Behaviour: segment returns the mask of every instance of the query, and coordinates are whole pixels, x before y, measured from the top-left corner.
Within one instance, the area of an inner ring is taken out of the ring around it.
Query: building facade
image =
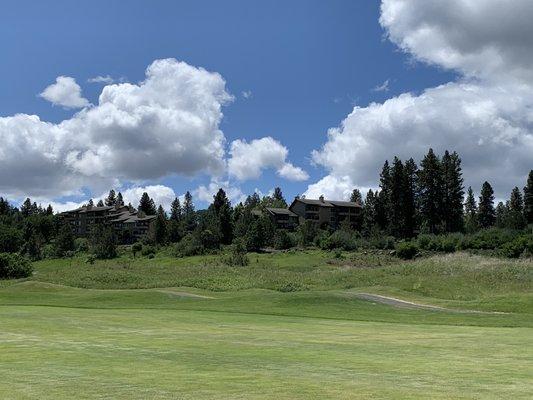
[[[296,197],[289,207],[290,211],[298,216],[299,222],[310,221],[316,222],[322,228],[326,228],[337,229],[342,223],[347,222],[353,227],[357,227],[361,223],[362,211],[362,206],[358,203],[345,201],[327,200],[322,196],[318,199],[311,199]]]
[[[88,237],[95,226],[104,225],[112,227],[118,242],[124,244],[130,244],[142,238],[148,234],[156,217],[154,216],[148,216],[130,206],[119,205],[99,207],[95,206],[86,205],[76,209],[64,212],[59,214],[65,222],[69,224],[75,237]]]

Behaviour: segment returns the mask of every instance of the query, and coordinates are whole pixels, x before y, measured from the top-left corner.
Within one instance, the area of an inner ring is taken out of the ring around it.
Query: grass
[[[533,348],[532,261],[512,261],[460,254],[403,262],[384,254],[345,253],[341,259],[323,251],[251,255],[251,266],[234,268],[221,265],[214,256],[177,259],[161,256],[151,259],[130,259],[125,256],[115,260],[85,264],[82,258],[70,260],[48,260],[37,263],[35,275],[29,280],[0,281],[0,392],[5,399],[121,398],[130,399],[314,399],[335,398],[418,399],[529,398],[533,388]],[[451,308],[489,311],[477,313],[398,308],[362,300],[356,295],[361,292],[378,293]]]

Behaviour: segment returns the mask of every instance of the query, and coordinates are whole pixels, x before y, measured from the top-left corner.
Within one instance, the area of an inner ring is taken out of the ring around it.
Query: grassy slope
[[[112,398],[259,399],[276,397],[281,399],[340,398],[528,398],[533,388],[533,350],[532,261],[507,261],[461,255],[445,256],[405,263],[382,255],[346,254],[343,260],[332,260],[327,253],[311,252],[252,256],[251,267],[230,268],[217,265],[214,258],[135,260],[121,259],[87,266],[81,259],[37,262],[35,277],[27,281],[0,282],[0,392],[3,398]],[[356,293],[361,291],[391,294],[425,303],[476,309],[514,311],[509,314],[475,314],[394,308],[357,299]],[[192,293],[210,298],[189,297],[182,292]],[[300,291],[282,293],[287,288]]]

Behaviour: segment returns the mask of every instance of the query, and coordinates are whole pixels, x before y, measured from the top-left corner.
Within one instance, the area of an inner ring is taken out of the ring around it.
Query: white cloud
[[[225,191],[228,198],[232,203],[232,204],[236,204],[240,202],[244,202],[246,196],[239,187],[233,185],[228,181],[219,181],[215,180],[206,185],[201,185],[196,189],[192,193],[194,197],[201,201],[209,204],[213,202],[213,197],[218,191],[221,187]]]
[[[230,153],[231,157],[228,161],[228,168],[229,174],[240,180],[256,179],[260,177],[263,170],[269,168],[275,169],[280,176],[286,179],[294,181],[300,181],[308,179],[308,174],[300,168],[293,165],[287,161],[288,149],[279,142],[271,137],[265,137],[260,139],[255,139],[249,142],[242,140],[236,140],[231,143]]]
[[[82,108],[90,105],[89,101],[81,96],[81,87],[76,82],[74,78],[66,76],[60,76],[56,78],[56,83],[52,84],[45,88],[43,92],[38,95],[55,105],[59,105],[68,108]]]
[[[220,75],[171,59],[155,60],[146,70],[146,79],[138,84],[123,83],[104,86],[97,105],[82,110],[69,119],[57,124],[42,121],[38,116],[22,114],[0,118],[0,192],[11,197],[36,196],[51,198],[81,193],[81,187],[88,187],[94,193],[99,193],[112,186],[118,187],[121,182],[138,182],[174,174],[190,176],[205,173],[220,175],[225,171],[225,137],[219,127],[222,117],[222,106],[233,99],[225,90],[225,82]]]
[[[252,98],[253,94],[251,90],[245,90],[247,91],[242,91],[241,94],[244,99],[248,99]]]
[[[378,92],[385,92],[389,91],[389,83],[390,83],[389,79],[387,79],[381,84],[373,88],[373,91]]]
[[[125,204],[131,203],[136,208],[138,207],[141,196],[145,192],[153,199],[156,206],[162,205],[165,210],[169,212],[172,201],[178,196],[173,189],[164,185],[149,185],[147,186],[140,186],[134,187],[121,191]]]
[[[373,103],[365,107],[355,107],[339,126],[328,131],[327,141],[321,149],[313,152],[312,157],[314,162],[325,167],[329,174],[325,183],[329,184],[341,181],[347,176],[358,186],[372,187],[377,185],[380,170],[384,160],[397,155],[403,158],[413,157],[418,161],[431,146],[440,154],[446,149],[455,150],[462,156],[466,184],[478,188],[484,180],[489,180],[495,187],[498,196],[507,197],[512,187],[523,183],[526,173],[530,170],[533,151],[533,96],[531,59],[533,52],[533,26],[529,22],[533,16],[533,3],[526,1],[501,2],[493,0],[474,2],[455,0],[444,2],[429,0],[420,1],[386,0],[382,4],[381,23],[386,30],[389,38],[418,60],[457,70],[465,76],[455,82],[425,90],[419,95],[405,93],[381,103]]]
[[[91,78],[88,79],[87,82],[92,83],[99,83],[110,84],[114,83],[114,79],[109,75],[103,76],[98,75],[100,76],[98,76]]]

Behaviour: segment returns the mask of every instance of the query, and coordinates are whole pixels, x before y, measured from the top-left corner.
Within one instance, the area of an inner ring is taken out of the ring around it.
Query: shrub
[[[89,251],[89,241],[85,238],[76,238],[74,241],[74,247],[76,252],[81,253],[85,253]]]
[[[280,250],[285,250],[290,248],[294,246],[294,244],[291,237],[287,232],[286,230],[278,230],[275,235],[274,240],[274,248]]]
[[[337,230],[331,234],[328,238],[321,243],[321,248],[330,250],[337,249],[342,249],[348,251],[355,250],[357,247],[357,241],[355,237],[351,232],[344,230]]]
[[[374,236],[369,239],[368,244],[370,248],[380,249],[385,250],[391,250],[395,248],[395,241],[394,237],[390,236],[384,236],[378,235],[380,236]]]
[[[0,224],[0,252],[4,252],[9,253],[16,252],[19,250],[23,243],[22,233],[17,229],[8,225]]]
[[[0,279],[9,279],[22,278],[27,277],[31,275],[33,271],[33,267],[30,261],[26,258],[20,255],[13,253],[0,253]]]
[[[137,253],[142,251],[143,245],[142,247],[142,243],[138,242],[137,242],[132,245],[131,250],[133,254],[134,259],[135,258]]]
[[[519,258],[522,254],[527,253],[531,254],[533,251],[533,235],[523,235],[518,237],[513,240],[502,245],[499,251],[500,255],[510,258]]]
[[[148,245],[143,245],[141,251],[141,255],[146,257],[153,258],[154,255],[155,257],[156,250],[154,246]],[[153,257],[150,257],[151,256]]]
[[[245,243],[242,239],[236,239],[230,247],[229,254],[222,259],[224,263],[230,266],[245,266],[249,264],[249,259],[247,255],[247,251]]]
[[[417,245],[413,242],[401,242],[396,245],[396,254],[399,258],[404,259],[412,259],[415,257],[419,250]]]
[[[65,223],[61,225],[57,236],[55,240],[55,245],[56,255],[59,257],[65,257],[67,252],[72,252],[75,248],[74,236],[73,235],[70,226]]]
[[[205,253],[205,248],[200,241],[196,235],[190,233],[182,238],[182,240],[175,245],[174,252],[177,257],[184,257],[198,255]]]
[[[91,235],[90,242],[90,250],[95,257],[99,259],[110,259],[116,257],[117,254],[116,249],[114,233],[110,227],[98,226],[94,229]]]
[[[505,243],[510,242],[516,237],[516,233],[508,230],[496,228],[491,228],[482,230],[468,237],[466,237],[462,244],[464,249],[489,250],[494,250],[504,245]]]

